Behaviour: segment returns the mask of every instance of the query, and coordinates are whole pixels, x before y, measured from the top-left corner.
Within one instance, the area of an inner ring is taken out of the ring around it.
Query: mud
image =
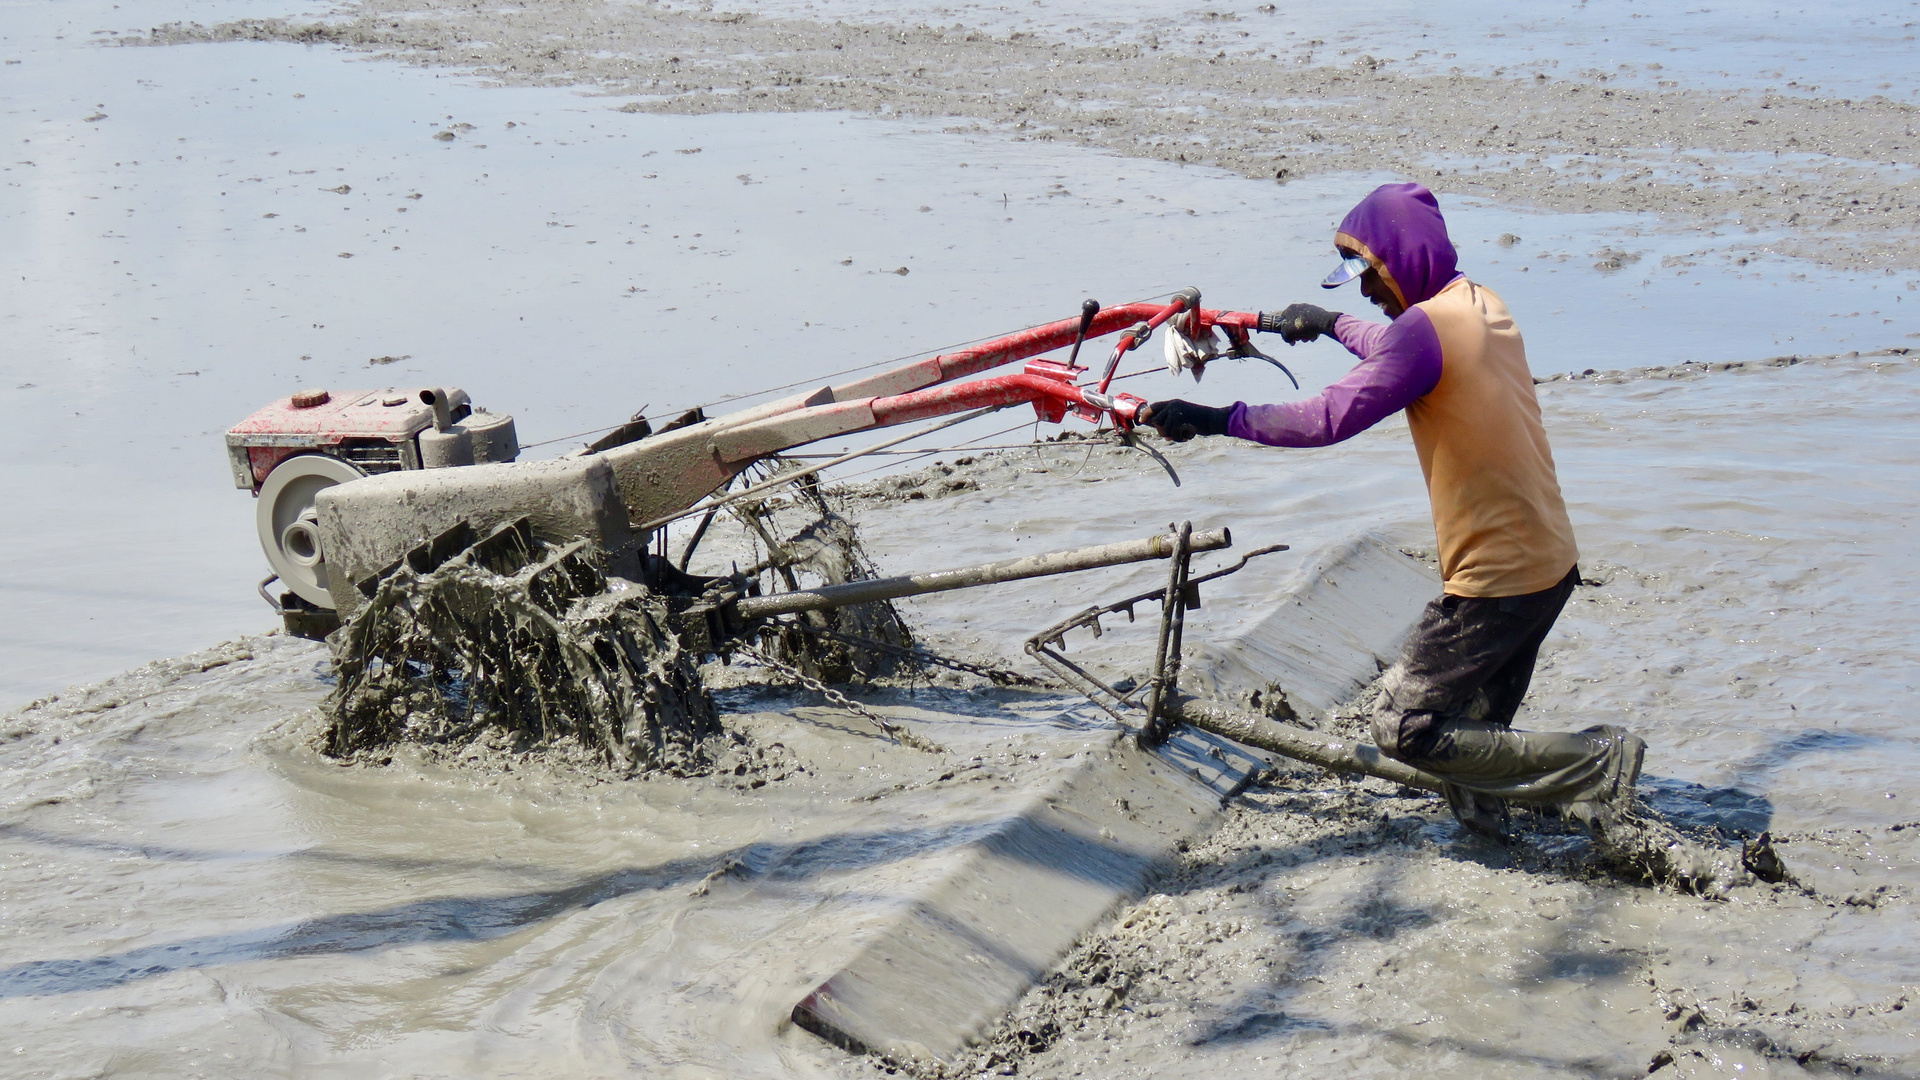
[[[828,498],[809,478],[767,497],[730,504],[725,512],[742,530],[729,546],[737,551],[742,540],[754,558],[749,573],[761,579],[763,592],[865,580],[876,576],[871,558],[861,545],[855,525],[844,514],[840,497]],[[911,632],[892,603],[883,601],[809,613],[785,620],[760,635],[774,660],[792,664],[806,676],[831,682],[874,681],[910,669],[917,672]],[[681,562],[698,551],[682,547]]]
[[[895,606],[881,600],[769,622],[740,638],[714,640],[720,659],[712,663],[684,646],[674,604],[688,604],[706,583],[676,571],[663,544],[653,555],[611,554],[582,541],[564,545],[545,542],[522,520],[446,553],[419,547],[370,586],[366,605],[329,638],[337,684],[327,700],[320,750],[337,759],[385,765],[398,745],[412,745],[442,764],[491,766],[502,754],[548,758],[578,769],[583,754],[618,778],[660,772],[676,776],[763,773],[767,758],[740,732],[724,730],[704,675],[740,659],[765,682],[801,680],[855,713],[863,709],[821,682],[865,682],[905,673],[911,686],[926,666]],[[875,574],[854,525],[816,485],[804,484],[724,506],[733,528],[715,529],[709,512],[685,539],[677,562],[686,565],[709,536],[733,555],[724,576],[761,594],[867,579]],[[876,715],[863,713],[890,736],[934,752],[945,751]],[[609,573],[615,564],[659,582],[657,589]],[[760,481],[782,466],[775,462],[750,471]],[[742,547],[754,560],[741,568]]]
[[[1700,897],[1610,868],[1582,832],[1528,818],[1514,850],[1463,842],[1437,799],[1290,770],[1233,804],[1225,828],[1053,972],[979,1053],[946,1070],[1054,1076],[1914,1075],[1917,751],[1906,707],[1920,674],[1907,598],[1920,589],[1905,524],[1920,512],[1915,362],[1881,346],[1908,336],[1914,205],[1909,107],[1886,102],[1522,68],[1507,77],[1343,55],[1344,43],[1250,55],[1253,12],[1180,15],[1120,36],[1010,26],[937,29],[582,3],[473,10],[389,3],[260,23],[260,7],[84,9],[71,20],[204,21],[148,40],[311,39],[321,47],[24,48],[10,73],[19,136],[8,385],[22,580],[63,581],[96,560],[130,571],[110,589],[67,591],[18,620],[41,636],[73,610],[101,613],[18,666],[16,697],[39,695],[110,628],[172,625],[216,595],[238,597],[227,623],[261,625],[244,497],[151,447],[187,448],[294,380],[341,381],[379,356],[397,381],[452,378],[565,437],[652,402],[688,405],[1068,312],[1088,292],[1111,300],[1197,280],[1228,307],[1283,303],[1317,279],[1330,225],[1378,169],[1440,189],[1474,274],[1502,288],[1528,332],[1546,412],[1588,575],[1548,645],[1522,726],[1554,730],[1615,721],[1650,739],[1644,799],[1676,835],[1727,854],[1767,833],[1790,878]],[[58,695],[0,720],[0,1074],[860,1077],[876,1068],[782,1025],[794,1001],[896,913],[943,853],[1077,753],[1103,722],[1061,695],[1001,690],[959,671],[856,691],[863,706],[939,741],[946,755],[903,748],[813,692],[769,687],[745,664],[710,673],[733,742],[706,776],[633,779],[569,736],[541,757],[493,736],[343,768],[311,747],[331,675],[316,646],[259,636]],[[862,476],[848,510],[883,573],[1148,534],[1181,517],[1309,553],[1364,528],[1430,548],[1417,464],[1396,421],[1336,449],[1289,454],[1207,440],[1169,449],[1182,489],[1140,453],[1073,440],[984,454],[960,431],[913,477]],[[920,643],[1002,665],[1062,613],[1157,583],[1158,570],[1120,570],[996,593],[903,604]],[[1190,641],[1264,617],[1304,553],[1210,589]],[[1228,368],[1198,387],[1150,373],[1124,388],[1215,402],[1282,391]],[[1142,668],[1139,632],[1085,647],[1116,676]],[[1338,348],[1289,351],[1310,390],[1347,368]],[[237,633],[205,623],[126,647],[139,657]],[[740,535],[702,549],[696,570],[762,560]],[[747,303],[774,350],[714,340]],[[118,538],[129,517],[155,531],[151,569]],[[813,106],[924,120],[915,124],[771,113]],[[96,473],[28,473],[20,463],[74,458]],[[1555,48],[1537,28],[1483,49]],[[1551,219],[1470,197],[1595,213]],[[55,529],[81,514],[79,490],[104,508],[93,526]],[[482,91],[448,75],[463,71],[530,89]],[[244,289],[280,282],[261,309],[234,306]],[[135,577],[174,590],[127,605]]]
[[[1694,934],[1739,941],[1738,927],[1759,920],[1789,938],[1840,921],[1873,922],[1785,885],[1744,888],[1723,904],[1610,882],[1591,861],[1561,853],[1503,851],[1448,842],[1453,827],[1443,807],[1380,783],[1346,784],[1290,770],[1237,801],[1224,827],[1185,854],[1181,866],[1146,899],[1119,912],[1108,930],[1086,940],[972,1053],[942,1067],[873,1059],[875,1073],[947,1077],[986,1075],[1163,1076],[1176,1062],[1217,1075],[1294,1075],[1335,1067],[1346,1075],[1391,1076],[1410,1068],[1505,1076],[1636,1076],[1682,1062],[1681,1075],[1904,1075],[1903,1059],[1875,1051],[1904,1041],[1911,985],[1862,1003],[1837,982],[1791,981],[1755,990],[1752,971],[1710,972],[1681,958]],[[1566,1010],[1602,996],[1613,1019],[1599,1028],[1567,1023]],[[1500,942],[1483,953],[1459,940],[1462,932]],[[1534,840],[1570,842],[1566,835],[1535,832]]]
[[[1882,698],[1849,698],[1860,679],[1903,699],[1919,668],[1910,632],[1872,597],[1904,588],[1914,564],[1884,544],[1909,497],[1886,488],[1914,466],[1908,441],[1897,436],[1920,365],[1898,351],[1546,375],[1539,392],[1583,548],[1583,580],[1544,653],[1520,727],[1563,730],[1599,720],[1623,724],[1650,739],[1643,812],[1603,845],[1565,822],[1518,813],[1518,844],[1503,850],[1463,838],[1439,799],[1384,784],[1287,769],[1235,804],[1220,834],[1189,852],[1181,869],[1065,961],[972,1054],[922,1075],[1406,1075],[1910,1075],[1918,1051],[1907,1015],[1920,994],[1910,936],[1920,861],[1904,778],[1913,744]],[[1404,434],[1389,429],[1332,452],[1266,452],[1202,440],[1167,450],[1188,485],[1176,494],[1142,454],[1066,443],[977,454],[861,487],[888,516],[968,516],[1004,538],[1057,529],[1038,492],[1125,490],[1077,504],[1254,508],[1273,524],[1257,535],[1236,523],[1241,543],[1313,536],[1319,516],[1384,504],[1380,490],[1326,484],[1305,463],[1364,455],[1409,473],[1398,512],[1417,522],[1425,506]],[[1793,437],[1757,461],[1741,453],[1745,425]],[[1319,721],[1364,738],[1364,698]],[[1784,878],[1742,864],[1769,832]],[[1859,739],[1886,750],[1886,771],[1834,746]],[[1245,582],[1245,570],[1208,599],[1217,620]],[[1860,471],[1818,461],[1833,451],[1874,455]],[[984,635],[1003,620],[948,610]],[[961,475],[981,481],[982,492],[941,490]],[[1408,551],[1432,545],[1409,528]]]
[[[342,46],[417,64],[457,67],[511,85],[578,86],[629,98],[620,110],[688,113],[847,110],[879,116],[951,119],[959,126],[1173,162],[1212,165],[1252,178],[1284,182],[1327,172],[1384,172],[1421,181],[1445,196],[1474,195],[1561,212],[1626,211],[1673,215],[1682,227],[1739,229],[1755,235],[1747,256],[1788,255],[1867,272],[1920,270],[1913,234],[1920,223],[1920,109],[1876,95],[1860,100],[1761,91],[1623,86],[1601,71],[1569,77],[1402,73],[1368,55],[1330,64],[1310,48],[1287,56],[1245,43],[1231,16],[1190,25],[1176,42],[1148,30],[1136,40],[1101,41],[1091,32],[989,32],[962,26],[848,23],[602,0],[474,6],[449,0],[375,0],[346,6],[326,21],[251,19],[213,25],[168,24],[122,43],[278,41]],[[1596,257],[1617,270],[1632,254],[1604,248]]]
[[[1868,892],[1827,895],[1784,872],[1755,875],[1742,865],[1741,837],[1710,827],[1677,825],[1643,802],[1618,808],[1592,830],[1522,809],[1510,846],[1463,837],[1436,797],[1378,780],[1344,777],[1285,761],[1234,803],[1221,830],[1185,851],[1179,865],[1141,902],[1121,908],[1103,931],[1089,936],[975,1046],[944,1063],[869,1056],[873,1073],[940,1079],[993,1075],[1151,1076],[1200,1062],[1231,1075],[1291,1074],[1339,1064],[1356,1075],[1391,1075],[1411,1065],[1471,1067],[1480,1075],[1640,1075],[1678,1064],[1678,1075],[1902,1075],[1904,1057],[1878,1051],[1902,1040],[1905,1009],[1920,989],[1902,982],[1864,1009],[1844,982],[1795,981],[1779,996],[1754,992],[1751,975],[1693,971],[1678,979],[1671,970],[1691,934],[1730,935],[1734,926],[1762,919],[1772,933],[1806,932],[1887,898],[1887,886],[1866,880]],[[1475,912],[1507,912],[1513,947],[1525,948],[1525,921],[1573,924],[1555,931],[1550,973],[1515,972],[1510,960],[1493,958],[1483,982],[1528,984],[1528,998],[1487,1029],[1453,1035],[1418,1031],[1458,1006],[1446,998],[1482,980],[1448,965],[1473,962],[1449,940]],[[1601,1033],[1570,1032],[1552,1020],[1529,1016],[1554,984],[1613,984],[1605,1002],[1629,1018]],[[1328,718],[1329,732],[1365,739],[1376,684]],[[1833,853],[1798,837],[1787,862],[1809,867]],[[1882,843],[1915,826],[1900,822],[1876,831]],[[1455,864],[1435,877],[1431,859]]]
[[[1885,359],[1892,362],[1910,361],[1917,350],[1907,347],[1890,348],[1813,356],[1786,355],[1751,361],[1692,362],[1670,365],[1654,365],[1602,371],[1590,368],[1535,377],[1535,385],[1563,381],[1616,382],[1635,379],[1693,379],[1720,372],[1758,372],[1766,369],[1791,367],[1804,363],[1833,363],[1845,361]]]
[[[1915,752],[1901,708],[1920,664],[1902,605],[1916,571],[1900,525],[1914,509],[1914,360],[1863,355],[1662,376],[1547,381],[1539,389],[1583,551],[1583,583],[1546,647],[1521,727],[1564,729],[1616,721],[1651,743],[1641,794],[1678,835],[1728,854],[1767,831],[1793,880],[1742,884],[1717,900],[1635,881],[1607,865],[1582,829],[1521,815],[1522,843],[1503,851],[1463,839],[1437,797],[1289,769],[1233,803],[1221,830],[1075,952],[949,1075],[1479,1076],[1912,1075],[1920,835],[1910,810]],[[949,844],[1016,792],[1064,767],[1103,723],[1059,695],[937,683],[859,691],[858,701],[951,747],[945,756],[898,747],[811,693],[714,680],[726,722],[790,764],[756,788],[753,774],[582,783],[582,775],[483,746],[474,765],[443,764],[402,746],[387,766],[344,769],[306,748],[327,668],[319,646],[263,637],[62,695],[2,722],[5,954],[0,999],[26,1074],[136,1071],[259,1076],[329,1067],[366,1074],[666,1074],[787,1077],[873,1075],[888,1068],[782,1026],[788,1009],[889,918]],[[846,509],[881,571],[949,565],[1150,531],[1179,515],[1235,528],[1236,546],[1297,545],[1209,589],[1188,638],[1204,642],[1267,610],[1316,547],[1363,524],[1430,548],[1416,460],[1397,426],[1323,452],[1275,452],[1208,439],[1169,449],[1182,489],[1139,452],[1072,441],[997,452],[943,446],[938,467],[864,482]],[[1013,663],[1023,636],[1088,603],[1157,583],[1156,569],[1124,568],[978,596],[926,596],[903,607],[930,642]],[[1072,654],[1139,672],[1152,634],[1118,629]],[[752,543],[739,525],[704,542],[694,568],[746,556]],[[1315,722],[1358,726],[1364,700]]]
[[[685,775],[714,767],[721,723],[697,670],[698,659],[681,648],[664,599],[631,582],[610,581],[602,568],[604,556],[576,545],[556,548],[508,531],[504,545],[497,536],[470,548],[430,571],[404,565],[382,580],[365,608],[335,634],[337,687],[327,702],[326,752],[339,758],[376,753],[402,742],[457,748],[475,742],[516,744],[518,750],[567,742],[596,752],[608,765],[633,771],[662,769]]]

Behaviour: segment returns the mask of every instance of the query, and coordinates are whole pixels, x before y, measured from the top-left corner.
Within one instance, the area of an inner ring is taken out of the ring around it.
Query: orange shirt
[[[1537,592],[1557,584],[1575,564],[1579,555],[1561,494],[1520,332],[1500,296],[1461,277],[1416,306],[1429,317],[1442,345],[1442,374],[1433,389],[1405,409],[1428,488],[1446,593],[1471,597],[1501,597]]]

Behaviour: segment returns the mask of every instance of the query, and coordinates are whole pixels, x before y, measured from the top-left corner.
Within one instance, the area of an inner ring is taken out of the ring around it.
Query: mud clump
[[[338,684],[325,703],[321,751],[337,759],[382,765],[401,743],[452,766],[507,773],[528,753],[582,777],[650,773],[735,776],[751,787],[784,773],[783,755],[759,753],[744,737],[725,732],[699,665],[704,658],[682,643],[674,614],[704,579],[673,572],[656,556],[645,557],[649,582],[660,572],[663,592],[607,573],[605,556],[582,542],[561,546],[541,542],[524,521],[499,530],[432,567],[404,560],[380,581],[367,606],[332,639]],[[728,507],[760,558],[741,578],[763,577],[790,590],[873,577],[874,571],[851,523],[813,489],[796,499],[744,502]],[[761,631],[768,653],[809,679],[862,683],[915,665],[912,637],[890,603],[874,602],[806,614]],[[798,512],[803,522],[796,530],[779,518]]]
[[[520,533],[489,538],[424,573],[404,564],[382,581],[368,604],[334,639],[337,686],[324,705],[323,752],[340,759],[404,742],[450,747],[506,741],[516,749],[572,743],[621,771],[703,772],[713,764],[723,730],[692,656],[681,647],[670,623],[666,601],[641,586],[608,577],[583,543],[553,548]]]
[[[830,682],[865,682],[891,675],[906,667],[914,667],[912,634],[891,602],[876,601],[805,614],[768,634],[768,643],[775,657],[792,663],[811,677]],[[798,570],[827,585],[872,579],[878,574],[860,543],[851,521],[820,501],[820,517],[784,543],[775,543],[770,559],[777,562],[783,577]],[[787,578],[788,589],[799,588],[802,582],[797,576]]]
[[[1642,256],[1638,253],[1625,251],[1611,246],[1607,246],[1595,253],[1594,269],[1604,272],[1614,272],[1639,261]]]
[[[1724,899],[1732,888],[1753,883],[1756,877],[1775,883],[1790,877],[1765,835],[1747,853],[1692,840],[1636,799],[1629,799],[1622,805],[1601,808],[1591,823],[1594,841],[1593,858],[1597,866],[1622,877],[1713,899]]]

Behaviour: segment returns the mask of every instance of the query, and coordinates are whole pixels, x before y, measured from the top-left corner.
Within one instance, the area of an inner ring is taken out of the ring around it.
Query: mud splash
[[[708,744],[722,733],[717,711],[698,674],[697,659],[681,648],[664,601],[642,586],[608,579],[594,553],[577,544],[556,548],[510,528],[424,573],[404,564],[382,581],[366,609],[338,632],[335,660],[338,685],[327,701],[326,753],[345,758],[405,742],[444,746],[504,737],[519,748],[571,740],[626,771],[663,770],[684,775],[710,767],[715,757]]]

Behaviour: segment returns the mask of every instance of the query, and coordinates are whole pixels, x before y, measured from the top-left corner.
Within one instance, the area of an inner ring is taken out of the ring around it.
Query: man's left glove
[[[1185,442],[1199,435],[1226,435],[1232,407],[1211,407],[1177,399],[1150,403],[1141,421],[1153,427],[1162,436],[1174,442]]]

